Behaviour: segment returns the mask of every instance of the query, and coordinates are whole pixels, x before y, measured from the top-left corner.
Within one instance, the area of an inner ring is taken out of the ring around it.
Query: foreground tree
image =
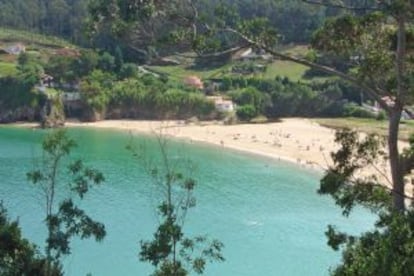
[[[404,166],[405,161],[401,155],[398,146],[398,134],[401,115],[406,106],[412,102],[413,94],[412,88],[413,57],[411,49],[410,38],[407,34],[412,25],[414,6],[413,2],[401,0],[393,1],[377,1],[368,8],[364,7],[366,14],[354,13],[360,8],[352,6],[338,5],[348,11],[339,18],[327,20],[324,25],[314,36],[312,46],[316,51],[340,56],[352,64],[352,70],[344,71],[316,63],[312,61],[280,53],[275,46],[274,41],[267,40],[272,33],[267,31],[266,27],[262,27],[262,32],[251,33],[252,28],[248,28],[249,32],[240,29],[228,27],[227,31],[234,32],[251,44],[264,49],[268,52],[279,58],[303,64],[343,79],[362,89],[367,96],[378,103],[387,113],[389,120],[387,147],[388,151],[391,175],[393,203],[394,208],[401,211],[405,210],[404,197],[405,199]]]
[[[334,164],[326,173],[321,182],[319,193],[331,195],[335,201],[343,210],[344,215],[349,215],[355,205],[362,205],[370,209],[378,218],[374,230],[366,232],[359,236],[351,235],[338,231],[335,227],[330,225],[326,234],[328,238],[328,244],[335,250],[343,249],[343,256],[342,263],[332,271],[332,275],[412,275],[414,271],[413,249],[414,245],[414,211],[411,206],[407,211],[401,212],[392,207],[392,188],[380,184],[377,175],[368,175],[362,178],[358,173],[361,168],[375,167],[380,159],[386,156],[382,146],[384,142],[382,138],[376,135],[370,135],[361,139],[356,131],[344,130],[336,133],[336,140],[341,146],[337,152],[332,153]],[[414,167],[414,135],[410,140],[410,147],[401,154],[400,158],[406,161],[403,172],[407,175]],[[405,195],[406,199],[413,201],[413,197]]]
[[[201,16],[192,17],[193,23],[188,27],[181,25],[187,31],[181,31],[184,39],[194,38],[192,45],[198,50],[217,44],[209,43],[215,38],[225,37],[233,41],[232,48],[218,50],[224,53],[240,46],[251,46],[262,49],[280,59],[302,64],[345,80],[359,88],[371,99],[377,102],[388,115],[389,123],[386,145],[387,151],[383,152],[379,137],[369,136],[361,141],[356,133],[343,132],[338,134],[337,141],[341,143],[341,149],[332,156],[335,163],[321,182],[320,194],[331,194],[338,204],[344,208],[344,214],[349,214],[355,204],[363,204],[375,212],[379,217],[376,229],[360,236],[351,236],[344,233],[339,233],[331,226],[328,231],[329,243],[335,250],[345,245],[343,264],[332,273],[338,275],[413,275],[413,218],[411,205],[404,202],[412,202],[413,198],[406,194],[404,178],[413,167],[412,140],[410,149],[401,152],[398,146],[398,137],[401,115],[407,106],[413,102],[413,24],[414,2],[405,0],[331,1],[303,0],[304,5],[308,3],[327,6],[333,10],[342,10],[339,17],[326,20],[323,26],[314,36],[312,47],[318,57],[320,54],[338,56],[350,65],[339,68],[318,63],[317,59],[299,57],[280,52],[278,45],[278,33],[268,25],[266,17],[244,21],[230,9],[219,7],[215,12],[216,18],[214,22],[201,21]],[[361,178],[359,172],[366,166],[375,166],[376,160],[387,155],[392,179],[372,177]],[[164,8],[160,1],[143,1],[137,5],[141,9],[150,3],[154,13],[162,13]],[[184,2],[197,2],[189,0]]]
[[[141,241],[140,260],[151,263],[155,268],[153,275],[162,276],[182,276],[187,275],[192,271],[198,274],[202,274],[205,269],[206,261],[224,261],[221,251],[223,244],[217,240],[210,240],[205,236],[198,236],[191,238],[186,236],[183,229],[187,213],[196,204],[196,200],[193,194],[196,182],[193,178],[185,176],[181,171],[190,174],[194,170],[189,162],[181,159],[172,159],[173,154],[169,151],[168,142],[164,135],[160,134],[157,137],[157,145],[160,152],[160,161],[149,160],[145,152],[145,147],[136,148],[130,144],[129,148],[140,162],[151,178],[156,188],[160,193],[160,203],[157,208],[160,220],[159,224],[152,240],[148,241]]]
[[[3,202],[0,202],[0,275],[6,276],[23,275],[44,275],[46,267],[46,260],[44,257],[37,253],[36,246],[23,237],[22,236],[18,221],[10,221],[7,215],[7,212],[3,205]],[[62,275],[60,267],[54,266],[50,268],[51,272],[50,275]]]
[[[267,18],[256,18],[249,20],[244,20],[229,6],[218,5],[214,12],[215,20],[203,20],[207,18],[197,8],[197,0],[157,1],[115,1],[111,7],[112,11],[101,1],[96,0],[91,7],[92,21],[95,25],[106,24],[126,30],[142,27],[143,22],[150,22],[156,18],[163,23],[173,21],[171,35],[177,41],[188,41],[199,54],[212,53],[208,57],[216,56],[243,47],[251,46],[265,50],[276,58],[302,64],[345,80],[362,89],[367,96],[378,103],[387,113],[389,120],[389,130],[387,143],[393,191],[393,207],[401,211],[405,210],[404,199],[405,190],[404,177],[404,162],[401,158],[397,142],[401,115],[406,106],[412,101],[412,74],[413,70],[412,29],[414,5],[411,1],[396,0],[365,1],[361,4],[357,1],[333,1],[303,0],[303,5],[309,3],[328,6],[333,10],[341,9],[343,11],[339,17],[327,20],[321,29],[315,34],[312,46],[316,53],[339,56],[351,65],[344,68],[328,67],[313,60],[294,56],[279,51],[278,42],[278,32],[269,26]],[[171,8],[187,4],[185,12]]]
[[[42,145],[43,153],[43,158],[39,169],[27,173],[28,179],[39,188],[45,199],[45,223],[48,231],[47,235],[45,252],[46,258],[46,269],[43,275],[53,275],[53,267],[57,267],[61,265],[61,256],[71,254],[70,240],[76,236],[82,239],[93,237],[100,242],[106,235],[105,227],[102,223],[95,221],[86,214],[85,211],[76,206],[75,202],[71,196],[65,196],[63,192],[66,188],[62,185],[69,180],[68,188],[82,200],[92,185],[97,185],[104,181],[103,175],[99,171],[84,166],[82,160],[77,160],[70,163],[67,168],[68,170],[66,174],[62,173],[65,160],[70,154],[72,149],[76,146],[75,141],[69,138],[65,130],[59,129],[48,134],[45,138]]]

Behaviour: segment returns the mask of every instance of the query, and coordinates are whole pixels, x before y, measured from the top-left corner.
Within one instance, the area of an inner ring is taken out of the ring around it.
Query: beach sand
[[[321,171],[325,170],[333,163],[329,153],[338,149],[338,145],[334,144],[334,130],[319,125],[307,119],[297,118],[284,119],[280,122],[263,124],[250,124],[224,125],[219,122],[203,122],[187,124],[183,121],[147,121],[125,120],[111,120],[88,123],[71,122],[67,122],[66,126],[102,128],[109,128],[135,132],[149,134],[157,134],[161,133],[168,136],[185,139],[189,141],[203,142],[215,145],[219,148],[228,148],[277,159],[281,159],[295,163],[302,166]],[[367,175],[379,170],[388,174],[387,164],[377,164],[377,168],[366,168],[363,173]]]
[[[285,119],[280,122],[264,124],[250,124],[224,125],[218,122],[202,122],[194,124],[187,124],[183,121],[145,121],[123,120],[111,120],[88,123],[68,122],[65,124],[69,127],[80,127],[109,128],[129,131],[148,134],[162,134],[172,137],[185,139],[192,143],[194,141],[207,143],[215,145],[219,148],[228,148],[277,159],[281,159],[293,162],[298,164],[316,169],[325,170],[332,162],[329,153],[338,147],[334,144],[334,130],[323,127],[306,119]]]

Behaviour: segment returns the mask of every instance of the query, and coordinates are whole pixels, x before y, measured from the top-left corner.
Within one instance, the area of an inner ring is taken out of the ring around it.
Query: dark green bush
[[[376,119],[382,121],[382,120],[386,120],[387,119],[387,115],[385,111],[381,110],[383,111],[378,112],[377,117],[376,115]]]
[[[255,108],[253,105],[247,104],[248,105],[244,105],[237,108],[236,113],[237,117],[242,121],[249,121],[257,115],[257,113]]]
[[[350,103],[349,103],[344,106],[343,115],[347,117],[367,118],[376,118],[376,114],[357,105],[358,104]]]
[[[132,63],[126,63],[122,65],[119,72],[119,79],[123,79],[136,77],[138,73],[138,69],[136,65]]]

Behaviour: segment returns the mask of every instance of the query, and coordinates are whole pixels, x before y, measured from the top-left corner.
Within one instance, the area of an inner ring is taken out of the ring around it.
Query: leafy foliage
[[[182,87],[173,83],[167,83],[158,78],[147,75],[133,79],[124,80],[116,83],[111,94],[109,96],[109,102],[108,106],[113,110],[121,109],[121,114],[117,116],[132,118],[146,118],[155,119],[181,118],[185,119],[194,116],[202,118],[210,118],[214,116],[214,103],[208,101],[202,93]]]
[[[194,170],[186,160],[182,163],[175,159],[171,159],[171,154],[168,150],[167,140],[162,136],[157,136],[160,153],[160,162],[155,162],[145,159],[145,149],[136,150],[131,144],[129,148],[143,165],[153,181],[156,188],[160,190],[160,203],[157,208],[160,221],[152,240],[148,241],[141,241],[140,260],[151,263],[155,268],[153,275],[161,276],[174,275],[176,276],[187,275],[192,271],[198,274],[203,274],[207,261],[224,261],[221,251],[223,244],[217,240],[210,241],[206,236],[197,236],[193,238],[187,237],[183,231],[184,225],[188,211],[196,205],[196,200],[193,194],[197,182],[192,177],[188,177],[179,171],[184,170],[190,174]]]
[[[257,114],[257,111],[254,106],[250,104],[246,104],[246,105],[239,106],[236,111],[237,116],[240,120],[245,121],[249,121],[254,118]]]
[[[1,239],[0,248],[0,274],[5,276],[22,275],[45,275],[46,267],[47,262],[45,258],[38,254],[36,247],[26,239],[22,237],[21,231],[19,226],[18,221],[10,221],[7,215],[7,212],[1,201],[0,203],[0,241]],[[49,275],[58,276],[63,275],[60,267],[56,265],[52,267]]]
[[[391,211],[382,213],[376,225],[377,229],[363,234],[358,237],[336,232],[334,228],[330,227],[326,234],[329,238],[329,243],[335,250],[339,249],[340,244],[346,248],[343,254],[342,264],[332,270],[331,275],[410,275],[414,273],[414,262],[412,258],[414,241],[413,236],[414,231],[413,224],[414,215],[412,209],[406,213],[399,213]]]
[[[44,96],[39,94],[35,89],[35,85],[39,82],[39,77],[43,70],[43,69],[32,56],[26,54],[22,54],[18,56],[17,74],[13,76],[0,77],[0,112],[2,119],[8,120],[7,115],[17,110],[35,110],[32,112],[23,112],[24,114],[19,116],[19,119],[34,120],[36,112],[44,99]],[[11,117],[10,120],[14,120]]]
[[[340,143],[340,149],[331,155],[335,163],[326,173],[321,181],[319,193],[331,195],[337,204],[342,208],[345,215],[349,215],[355,205],[359,204],[369,208],[379,217],[374,229],[358,236],[340,232],[335,227],[330,225],[327,230],[328,244],[335,250],[343,249],[342,263],[331,271],[331,275],[409,275],[413,273],[414,263],[412,256],[412,251],[414,244],[413,236],[414,226],[413,222],[414,214],[412,209],[402,212],[392,209],[391,194],[398,192],[387,187],[374,177],[362,178],[356,173],[363,168],[374,165],[385,155],[381,139],[375,135],[368,135],[362,140],[355,131],[343,130],[336,133],[336,142]],[[403,173],[409,173],[413,167],[414,140],[410,141],[410,146],[400,157],[406,169]]]
[[[87,6],[85,1],[79,0],[18,0],[14,1],[6,0],[0,0],[0,25],[17,29],[21,29],[32,32],[40,32],[44,34],[59,36],[70,39],[75,42],[79,43],[85,41],[82,32],[82,26],[87,14]]]
[[[327,171],[325,175],[321,180],[319,194],[328,194],[333,197],[338,205],[342,207],[345,215],[349,214],[355,204],[361,204],[377,211],[390,206],[390,193],[383,185],[379,185],[377,177],[374,175],[364,178],[360,178],[358,174],[362,169],[375,167],[381,158],[385,158],[386,154],[383,150],[384,144],[383,140],[377,135],[373,134],[368,134],[364,139],[360,140],[358,133],[347,129],[336,131],[335,142],[340,144],[340,149],[331,154],[334,164]]]
[[[102,240],[106,234],[104,225],[92,219],[81,209],[77,207],[71,197],[66,197],[60,202],[56,204],[56,198],[63,188],[60,183],[66,181],[60,173],[64,159],[69,156],[71,152],[76,145],[75,141],[68,137],[67,133],[63,129],[54,131],[47,135],[42,144],[44,155],[41,168],[27,173],[27,177],[31,182],[39,187],[45,198],[45,221],[48,231],[46,242],[46,255],[48,268],[45,275],[50,275],[50,267],[60,265],[61,256],[70,254],[70,241],[73,237],[77,236],[83,239],[93,237],[98,241]],[[68,170],[69,174],[67,176],[71,178],[68,188],[82,199],[92,186],[100,184],[104,179],[103,175],[99,171],[84,166],[82,161],[77,160],[69,165]]]

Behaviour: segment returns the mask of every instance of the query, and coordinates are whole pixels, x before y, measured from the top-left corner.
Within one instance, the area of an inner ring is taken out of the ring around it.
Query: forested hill
[[[88,12],[87,7],[89,1],[81,0],[0,0],[0,26],[45,34],[59,36],[71,40],[71,42],[78,43],[84,41],[83,34],[83,24]]]
[[[102,0],[0,0],[0,27],[6,27],[62,37],[69,40],[73,43],[81,44],[85,44],[86,40],[84,36],[85,24],[85,20],[88,15],[88,6],[90,2],[98,2]],[[300,0],[265,0],[261,1],[249,0],[226,0],[244,19],[263,16],[271,19],[271,24],[279,30],[282,42],[287,43],[303,43],[308,41],[313,31],[319,27],[325,16],[337,12],[317,7],[313,7],[305,4]],[[221,1],[215,0],[202,0],[198,1],[199,9],[205,11],[211,11],[210,14],[214,17],[214,10]]]

